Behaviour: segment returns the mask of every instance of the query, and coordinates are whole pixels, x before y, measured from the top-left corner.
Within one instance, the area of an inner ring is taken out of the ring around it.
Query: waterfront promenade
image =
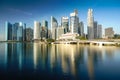
[[[79,44],[88,45],[92,46],[92,45],[105,46],[119,46],[120,44],[120,40],[118,39],[113,39],[109,40],[80,40],[66,41],[56,41],[51,44]]]
[[[41,41],[43,42],[39,41],[30,41],[32,42],[36,42],[42,44],[76,44],[87,45],[94,46],[92,45],[101,46],[120,46],[120,39],[111,39],[107,40],[109,39],[105,40],[101,39],[99,40],[79,40],[65,41],[67,40],[62,41],[48,42]],[[0,43],[4,43],[8,42],[9,43],[14,43],[12,42],[17,43],[18,42],[22,43],[31,42],[29,41],[24,41],[26,42],[22,41],[24,42],[20,41],[0,41]]]

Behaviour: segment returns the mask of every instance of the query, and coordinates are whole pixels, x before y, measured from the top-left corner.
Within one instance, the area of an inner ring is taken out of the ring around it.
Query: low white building
[[[62,34],[60,38],[59,36],[59,40],[75,40],[78,35],[79,37],[79,34],[77,33],[65,33],[67,34]]]

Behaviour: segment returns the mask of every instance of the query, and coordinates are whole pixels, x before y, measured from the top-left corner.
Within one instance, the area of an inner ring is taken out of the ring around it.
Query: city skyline
[[[82,21],[83,21],[85,25],[85,33],[87,33],[87,12],[89,8],[92,8],[94,12],[94,19],[98,22],[103,25],[103,30],[108,27],[113,27],[114,31],[119,34],[120,33],[119,28],[120,24],[119,23],[120,15],[119,17],[120,11],[118,11],[120,8],[120,4],[119,6],[120,1],[118,0],[83,0],[77,0],[73,1],[67,0],[50,0],[52,1],[46,0],[1,0],[0,3],[0,11],[1,9],[0,18],[0,31],[1,29],[0,39],[4,34],[4,29],[5,21],[10,21],[12,23],[18,22],[22,22],[27,24],[27,27],[34,27],[34,21],[36,20],[42,22],[42,20],[47,20],[49,25],[49,30],[50,28],[50,16],[53,16],[58,20],[59,26],[61,22],[61,17],[66,16],[68,16],[70,21],[70,16],[69,14],[75,9],[79,10],[78,11],[78,16],[81,22]]]

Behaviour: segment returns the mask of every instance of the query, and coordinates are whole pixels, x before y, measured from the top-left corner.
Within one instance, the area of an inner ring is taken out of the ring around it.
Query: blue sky
[[[94,11],[94,20],[97,21],[98,21],[98,23],[103,25],[103,31],[104,33],[104,28],[111,27],[113,27],[115,32],[116,33],[120,33],[120,1],[118,0],[0,0],[0,35],[0,39],[3,40],[4,34],[4,25],[5,21],[8,21],[12,23],[19,22],[23,22],[27,24],[27,27],[33,27],[33,21],[36,20],[41,22],[43,20],[47,20],[49,23],[49,28],[50,26],[50,16],[52,16],[56,17],[60,26],[60,20],[62,16],[70,16],[70,13],[74,11],[74,9],[78,9],[80,21],[83,21],[85,25],[85,33],[87,33],[87,12],[89,8],[92,8]]]

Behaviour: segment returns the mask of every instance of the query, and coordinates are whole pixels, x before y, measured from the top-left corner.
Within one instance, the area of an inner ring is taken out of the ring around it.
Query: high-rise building
[[[58,28],[57,26],[56,33],[56,40],[57,40],[62,36],[60,35],[64,34],[64,27],[59,26]]]
[[[23,27],[23,41],[26,41],[26,24],[24,22]]]
[[[5,22],[5,41],[12,40],[12,24],[8,22]]]
[[[16,40],[15,41],[17,40],[17,34],[18,36],[17,32],[19,25],[19,23],[15,23],[14,25],[13,23],[12,30],[12,40]]]
[[[68,17],[62,17],[61,20],[61,25],[64,29],[64,33],[67,33],[69,30],[69,21]]]
[[[36,21],[35,21],[34,22],[34,40],[39,40],[40,38],[40,25],[41,27],[40,22]]]
[[[48,28],[48,21],[44,20],[42,22],[42,26]]]
[[[94,23],[93,10],[92,9],[88,9],[88,14],[87,21],[88,33],[87,32],[88,36],[88,39],[94,39]]]
[[[41,38],[42,39],[47,39],[48,37],[48,22],[44,20],[43,19],[41,30],[41,36],[40,34]]]
[[[13,24],[12,31],[12,40],[20,41],[24,41],[25,35],[24,37],[25,30],[24,32],[24,28],[27,26],[25,25],[21,22]]]
[[[94,38],[97,39],[98,37],[98,26],[97,21],[94,21]]]
[[[7,21],[5,25],[6,27],[6,40],[10,40],[19,41],[24,41],[25,39],[25,35],[24,37],[25,31],[24,30],[26,27],[26,25],[21,22],[17,23],[11,24],[8,22]]]
[[[51,17],[51,27],[52,39],[56,39],[56,28],[58,27],[58,23],[56,19],[52,16]]]
[[[33,37],[33,29],[31,28],[26,28],[25,32],[26,30],[26,41],[32,41]]]
[[[48,37],[49,39],[52,38],[51,30],[49,28],[48,30]]]
[[[78,11],[76,9],[74,12],[70,14],[70,32],[73,33],[78,33],[78,29],[79,23]]]
[[[102,38],[102,25],[99,24],[98,27],[98,33],[97,31],[98,38]]]
[[[84,36],[84,23],[82,21],[79,23],[78,32],[80,36]]]
[[[17,29],[17,41],[23,41],[23,25],[21,21],[17,27],[16,25]]]
[[[114,37],[114,32],[112,27],[108,27],[110,28],[106,28],[105,31],[105,36],[106,38],[110,38]]]

